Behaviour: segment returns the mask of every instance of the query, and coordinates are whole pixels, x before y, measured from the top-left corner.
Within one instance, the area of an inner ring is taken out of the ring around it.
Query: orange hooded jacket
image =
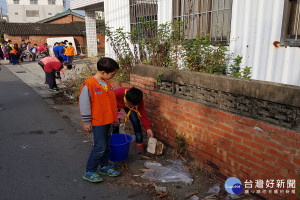
[[[91,114],[92,118],[91,122],[92,126],[100,126],[110,124],[114,122],[117,122],[117,104],[115,95],[113,89],[111,85],[108,81],[106,81],[108,89],[107,93],[94,77],[89,77],[91,78],[87,79],[81,87],[79,95],[81,94],[82,89],[84,85],[86,85],[89,91],[91,96],[90,100],[91,106]]]

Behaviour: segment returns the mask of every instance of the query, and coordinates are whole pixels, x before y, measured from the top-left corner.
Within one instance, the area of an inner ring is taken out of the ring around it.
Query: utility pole
[[[3,18],[2,7],[1,5],[1,14],[0,19],[2,24],[2,22]]]

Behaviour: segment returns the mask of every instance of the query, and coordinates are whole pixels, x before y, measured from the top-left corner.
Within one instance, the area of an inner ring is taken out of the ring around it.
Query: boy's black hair
[[[70,42],[67,44],[72,45],[72,43]]]
[[[98,71],[103,71],[107,73],[109,73],[114,72],[114,71],[119,69],[119,65],[114,59],[106,57],[102,57],[97,63],[97,67]]]
[[[134,87],[132,87],[132,88],[128,90],[125,96],[126,100],[135,105],[139,105],[139,104],[143,98],[143,94],[142,91]]]
[[[65,67],[66,65],[69,70],[72,69],[73,65],[68,62],[69,61],[64,61],[63,64]]]

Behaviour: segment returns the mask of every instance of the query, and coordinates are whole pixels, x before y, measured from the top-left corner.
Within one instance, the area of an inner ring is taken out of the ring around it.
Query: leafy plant
[[[162,82],[162,78],[164,74],[164,72],[161,72],[157,77],[157,82],[160,86]]]
[[[139,63],[149,64],[155,66],[177,68],[181,67],[188,70],[216,74],[220,74],[224,75],[228,74],[235,77],[250,78],[251,68],[247,66],[242,69],[240,66],[242,57],[238,56],[234,59],[234,64],[232,64],[228,67],[229,74],[227,71],[227,65],[231,58],[224,43],[214,43],[211,39],[210,35],[201,34],[201,38],[197,36],[193,39],[187,40],[184,39],[184,21],[175,21],[171,23],[166,23],[158,25],[156,21],[149,20],[144,17],[140,17],[137,24],[130,33],[125,33],[121,27],[112,32],[110,28],[106,28],[106,35],[120,63],[122,74],[122,78],[126,77],[126,81],[129,81],[130,74],[134,66]],[[134,45],[129,45],[130,40]]]
[[[106,30],[106,34],[108,38],[108,40],[114,51],[115,52],[119,62],[121,70],[124,74],[129,74],[125,77],[129,77],[129,76],[136,62],[138,62],[137,58],[133,53],[128,42],[129,40],[129,34],[125,33],[124,34],[123,28],[116,29],[116,31],[111,31],[111,29],[107,27]],[[128,79],[125,81],[129,81],[129,78]]]
[[[188,149],[187,148],[189,144],[188,145],[189,139],[187,138],[183,135],[177,134],[176,139],[177,149],[179,153],[187,153]]]
[[[170,52],[171,42],[171,27],[170,23],[161,24],[157,27],[157,21],[147,20],[144,16],[137,19],[139,22],[134,28],[130,34],[131,35],[131,39],[139,48],[139,53],[138,57],[139,57],[142,63],[147,62],[154,66],[169,67],[171,60],[169,56]]]
[[[229,58],[230,57],[226,54],[227,48],[220,44],[213,46],[212,41],[211,43],[210,35],[206,35],[202,37],[196,36],[194,39],[185,41],[182,46],[183,52],[181,56],[182,59],[186,68],[192,71],[196,71],[209,73],[222,74],[226,74],[226,64]]]
[[[238,55],[237,57],[233,59],[234,63],[229,66],[229,75],[235,77],[240,77],[248,79],[252,77],[250,75],[251,73],[251,67],[246,66],[241,72],[241,68],[240,65],[242,61],[242,57]]]
[[[102,18],[99,14],[98,17],[96,20],[96,24],[97,30],[100,32],[98,33],[105,34],[106,27],[104,18]]]

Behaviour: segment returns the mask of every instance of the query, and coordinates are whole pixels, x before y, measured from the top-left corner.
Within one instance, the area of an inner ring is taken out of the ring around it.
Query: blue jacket
[[[62,45],[60,45],[55,47],[54,46],[53,51],[56,57],[58,57],[58,56],[62,57],[64,50],[64,46]]]

